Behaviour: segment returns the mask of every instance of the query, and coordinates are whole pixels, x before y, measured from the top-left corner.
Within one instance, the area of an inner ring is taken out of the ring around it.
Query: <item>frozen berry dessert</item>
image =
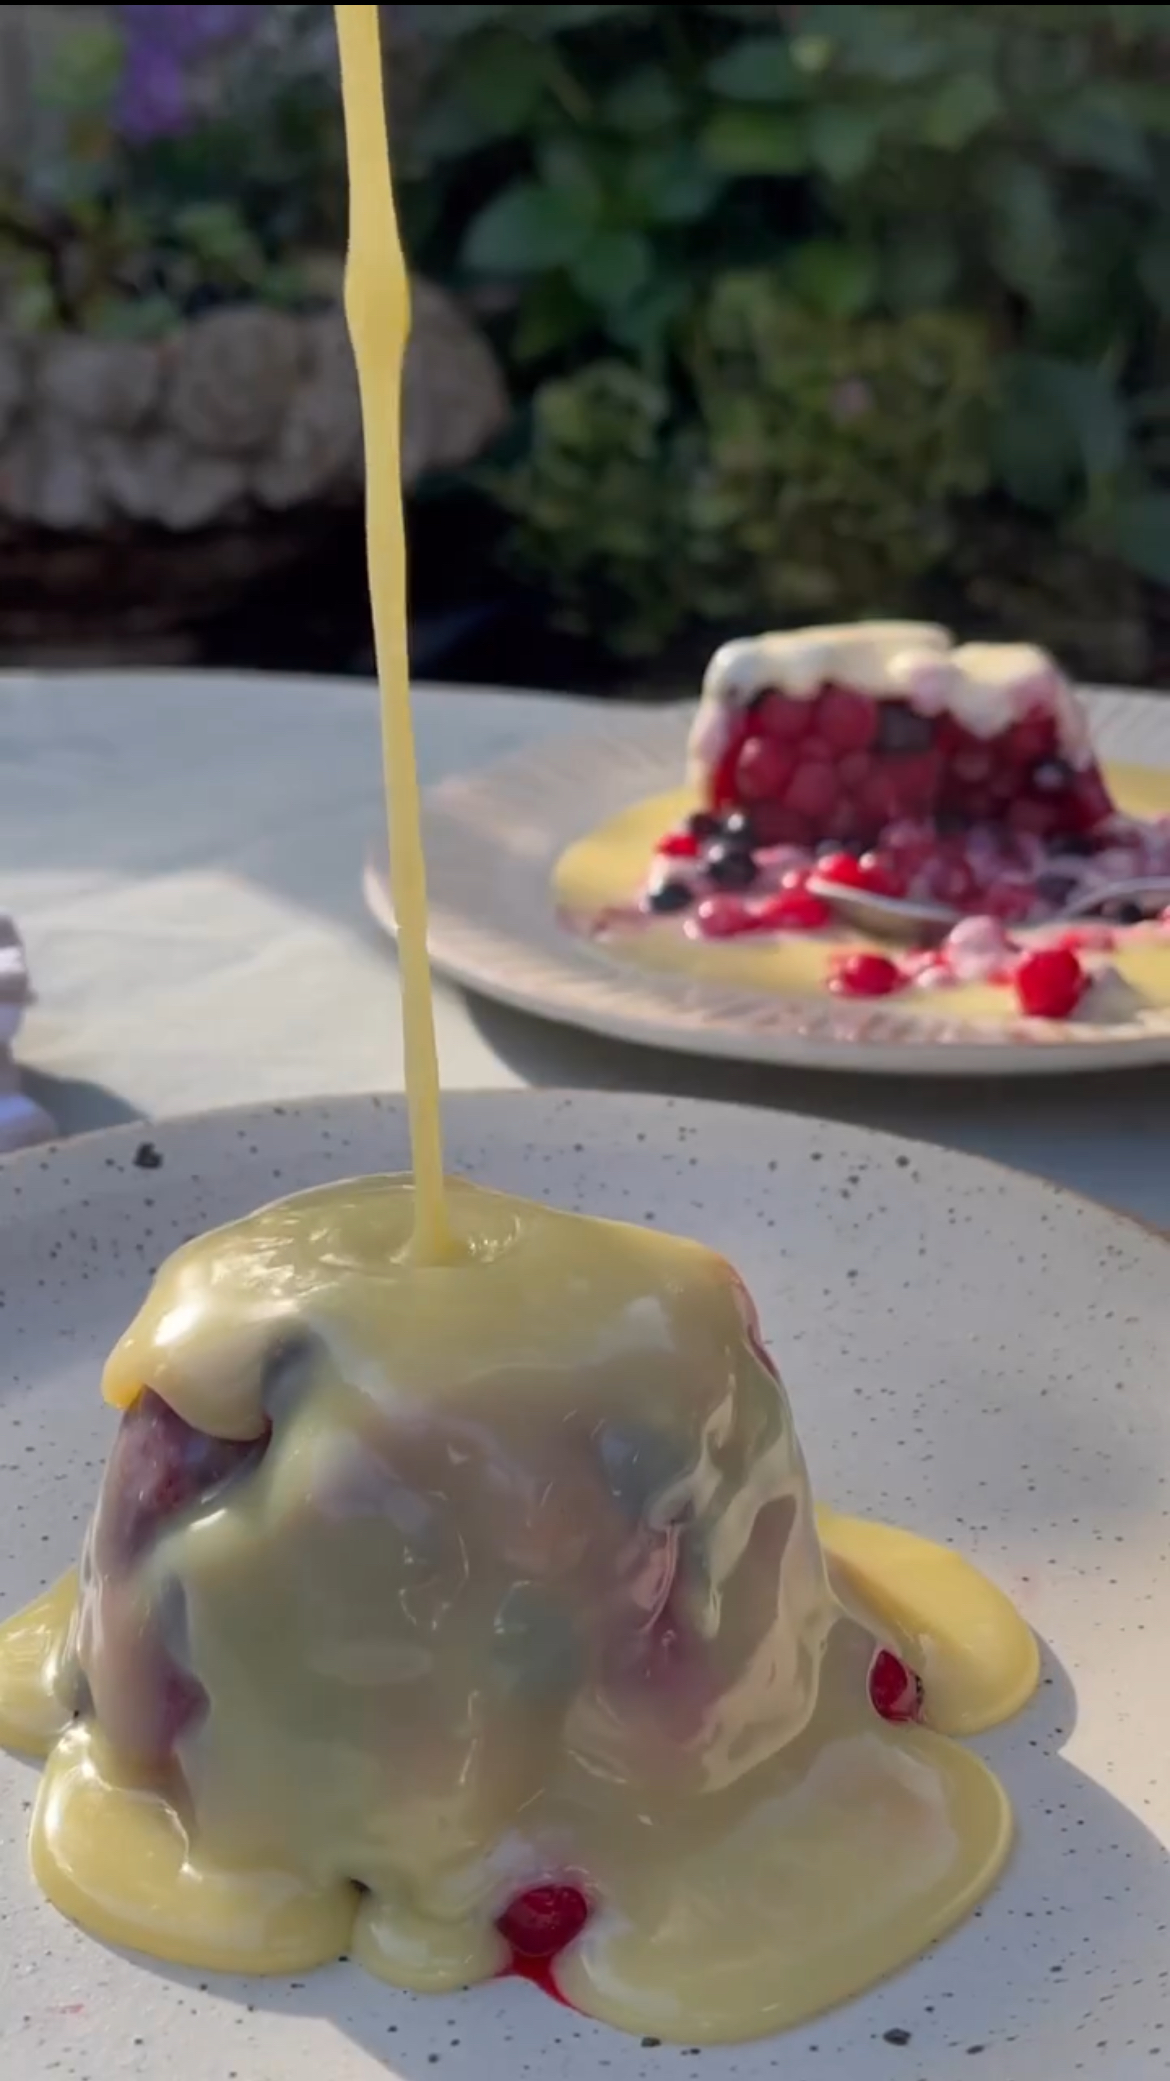
[[[371,1178],[298,1196],[188,1245],[169,1261],[106,1369],[106,1395],[122,1412],[79,1572],[0,1630],[0,1738],[51,1754],[32,1825],[33,1871],[54,1904],[102,1938],[200,1968],[287,1974],[346,1953],[383,1979],[421,1993],[515,1973],[616,2026],[694,2044],[762,2035],[854,1993],[918,1953],[981,1897],[1005,1859],[1010,1834],[1006,1798],[985,1765],[944,1734],[974,1732],[1022,1705],[1036,1680],[1036,1643],[1002,1596],[954,1555],[887,1528],[816,1513],[790,1410],[745,1288],[726,1261],[695,1243],[452,1184],[450,1214],[466,1250],[448,1265],[413,1260],[410,1181]]]

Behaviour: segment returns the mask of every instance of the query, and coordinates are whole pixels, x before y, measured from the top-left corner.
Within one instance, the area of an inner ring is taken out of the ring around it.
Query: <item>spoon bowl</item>
[[[943,938],[966,915],[950,906],[882,895],[842,885],[826,877],[812,875],[807,887],[831,906],[841,921],[870,936],[919,946]],[[1122,879],[1079,890],[1043,922],[1056,925],[1095,915],[1111,903],[1146,902],[1154,912],[1160,904],[1170,903],[1170,879],[1163,876]]]

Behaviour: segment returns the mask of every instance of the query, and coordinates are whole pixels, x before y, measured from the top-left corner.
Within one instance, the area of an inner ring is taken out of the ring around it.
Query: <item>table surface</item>
[[[362,858],[382,823],[376,691],[366,683],[226,673],[0,674],[0,900],[24,929],[38,998],[17,1044],[27,1089],[53,1112],[64,1132],[254,1100],[402,1086],[395,956],[366,916],[359,888]],[[474,999],[438,983],[437,1012],[444,1081],[458,1088],[552,1085],[690,1093],[863,1123],[991,1157],[1069,1185],[1170,1228],[1170,1068],[1020,1081],[900,1080],[720,1064],[602,1041]],[[529,743],[591,725],[597,704],[533,694],[423,686],[416,694],[416,725],[423,782],[471,769]]]

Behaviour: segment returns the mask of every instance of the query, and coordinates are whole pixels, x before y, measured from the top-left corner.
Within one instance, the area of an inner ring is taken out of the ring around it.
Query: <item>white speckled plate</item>
[[[846,1127],[667,1100],[525,1093],[449,1099],[450,1167],[564,1205],[686,1229],[739,1261],[787,1378],[819,1495],[959,1543],[1014,1595],[1046,1644],[1044,1687],[1024,1716],[978,1743],[1011,1789],[1020,1837],[1008,1874],[973,1919],[915,1966],[855,2003],[781,2039],[698,2054],[621,2038],[512,1981],[455,1998],[406,1998],[342,1965],[298,1983],[200,1979],[99,1947],[40,1901],[26,1872],[24,1841],[34,1768],[0,1754],[0,2074],[24,2081],[431,2081],[666,2081],[674,2073],[709,2081],[1058,2081],[1127,2081],[1170,2071],[1170,1770],[1164,1733],[1170,1699],[1162,1637],[1170,1595],[1170,1247],[1148,1231],[1052,1187],[976,1161]],[[150,1129],[119,1129],[0,1163],[0,1610],[16,1608],[73,1559],[113,1427],[98,1398],[98,1365],[165,1253],[194,1232],[289,1190],[407,1158],[401,1106],[356,1098],[205,1117]]]
[[[640,800],[681,784],[689,709],[630,712],[615,707],[612,723],[514,755],[477,775],[445,781],[427,793],[425,811],[432,959],[453,980],[525,1011],[625,1040],[692,1053],[858,1072],[945,1075],[1040,1074],[1170,1060],[1170,1012],[1143,1011],[1106,1029],[1073,1020],[1062,1026],[960,1026],[946,1014],[945,993],[939,993],[937,1017],[900,1010],[896,999],[879,1002],[731,994],[710,985],[619,964],[557,923],[550,891],[550,872],[566,845]],[[1097,749],[1104,760],[1170,769],[1170,698],[1099,689],[1086,694]],[[378,922],[393,931],[392,907],[379,862],[364,876],[367,901]]]

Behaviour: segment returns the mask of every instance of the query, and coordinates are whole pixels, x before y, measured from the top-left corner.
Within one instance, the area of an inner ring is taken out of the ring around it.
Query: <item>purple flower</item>
[[[141,143],[181,133],[192,111],[192,76],[195,63],[204,53],[233,38],[262,10],[246,6],[210,5],[123,5],[118,10],[124,33],[124,62],[117,95],[116,121],[121,135],[130,142]]]

